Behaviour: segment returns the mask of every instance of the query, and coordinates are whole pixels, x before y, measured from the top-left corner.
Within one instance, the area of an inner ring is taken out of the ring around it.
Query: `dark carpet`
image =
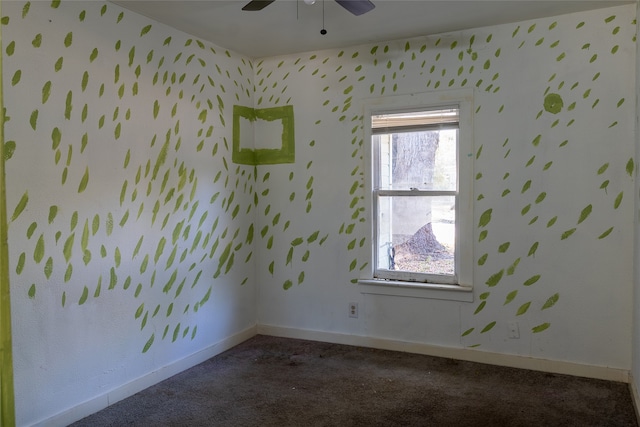
[[[259,335],[205,362],[130,397],[78,422],[72,426],[275,426],[495,426],[500,427],[523,426],[637,426],[628,384],[494,366],[413,354]]]

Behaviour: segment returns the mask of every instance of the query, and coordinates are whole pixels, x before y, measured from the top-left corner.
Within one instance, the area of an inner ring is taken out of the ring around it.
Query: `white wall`
[[[262,166],[260,173],[269,171],[270,204],[281,207],[292,223],[285,233],[276,227],[273,249],[258,253],[259,320],[260,325],[378,338],[447,347],[464,348],[626,370],[631,367],[631,337],[633,262],[634,149],[635,81],[635,6],[618,7],[435,36],[267,59],[260,67],[273,73],[256,87],[265,100],[285,86],[281,96],[294,106],[296,118],[296,164],[290,167]],[[475,182],[474,187],[475,234],[468,239],[474,250],[474,302],[464,302],[364,294],[354,282],[363,274],[369,242],[364,183],[362,100],[371,97],[474,87]],[[564,101],[561,111],[546,111],[544,98],[555,93]],[[306,238],[317,230],[327,241],[291,245],[295,238]],[[521,338],[508,340],[507,321],[518,321]],[[312,177],[312,209],[307,213],[304,199],[308,177]],[[350,301],[359,303],[359,319],[348,318],[347,306]],[[256,228],[271,227],[272,216],[260,217]],[[479,226],[480,215],[491,210],[491,221],[485,226]],[[493,287],[490,278],[503,272],[500,280]],[[285,280],[293,280],[293,287],[283,291]],[[526,287],[527,280],[539,274],[539,280]],[[291,263],[285,261],[290,248],[294,250]],[[267,269],[272,260],[276,265],[272,276]],[[301,260],[305,250],[311,251],[308,261]],[[302,270],[305,279],[299,285],[297,278]],[[297,196],[291,204],[288,198],[294,191]],[[498,248],[509,241],[506,252]]]
[[[232,165],[230,157],[232,104],[253,104],[250,60],[104,2],[8,2],[2,6],[9,23],[3,26],[4,78],[6,115],[5,139],[11,155],[6,162],[7,204],[8,208],[17,425],[30,425],[44,420],[61,425],[87,413],[72,410],[85,402],[93,411],[163,375],[220,349],[219,345],[255,326],[254,262],[248,232],[254,216],[252,191],[244,185],[252,180],[253,167]]]
[[[524,356],[626,370],[631,368],[634,186],[634,146],[636,35],[633,5],[441,35],[254,61],[202,42],[108,3],[66,2],[59,4],[8,2],[2,10],[10,21],[3,27],[6,122],[8,204],[17,414],[19,426],[63,418],[59,416],[155,372],[250,331],[255,323],[311,333],[384,339]],[[491,221],[470,237],[475,261],[473,302],[363,294],[355,282],[366,270],[369,222],[364,190],[362,100],[370,97],[450,89],[475,88],[475,223],[491,208]],[[296,163],[239,167],[231,162],[232,105],[262,107],[294,105]],[[557,115],[544,109],[544,100],[552,92],[565,102]],[[521,339],[507,339],[507,321],[519,322]],[[359,318],[348,318],[348,302],[359,303]],[[495,287],[485,283],[500,271],[505,271]],[[523,284],[537,274],[541,278],[529,287]],[[510,241],[505,253],[497,247]]]

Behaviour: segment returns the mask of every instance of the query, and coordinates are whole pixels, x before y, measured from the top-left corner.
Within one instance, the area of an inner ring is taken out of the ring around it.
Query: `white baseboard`
[[[631,373],[629,376],[629,386],[631,394],[632,401],[634,406],[636,417],[639,426],[640,424],[640,398],[634,377]]]
[[[516,355],[489,352],[476,349],[449,347],[355,335],[290,328],[267,325],[257,325],[258,334],[310,340],[406,352],[502,366],[598,379],[629,383],[629,370],[589,365],[570,362],[549,360]]]
[[[213,344],[206,348],[158,369],[110,391],[37,423],[32,426],[41,427],[66,426],[103,409],[117,402],[183,371],[201,363],[249,339],[257,334],[257,326],[254,325],[238,333]]]

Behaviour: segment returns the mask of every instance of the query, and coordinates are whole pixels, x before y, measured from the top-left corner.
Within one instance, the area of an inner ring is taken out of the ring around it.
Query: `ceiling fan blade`
[[[258,11],[263,9],[267,6],[275,1],[276,0],[252,0],[242,8],[242,10],[247,11]]]
[[[334,0],[339,4],[347,10],[353,14],[357,16],[361,15],[374,9],[375,5],[371,1],[367,0]]]

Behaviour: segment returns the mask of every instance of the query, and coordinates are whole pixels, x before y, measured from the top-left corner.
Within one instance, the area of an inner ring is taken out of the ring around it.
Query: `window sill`
[[[474,302],[473,287],[443,284],[410,282],[373,279],[360,279],[358,282],[360,292],[364,294],[369,294],[421,298],[458,301],[465,302]]]

